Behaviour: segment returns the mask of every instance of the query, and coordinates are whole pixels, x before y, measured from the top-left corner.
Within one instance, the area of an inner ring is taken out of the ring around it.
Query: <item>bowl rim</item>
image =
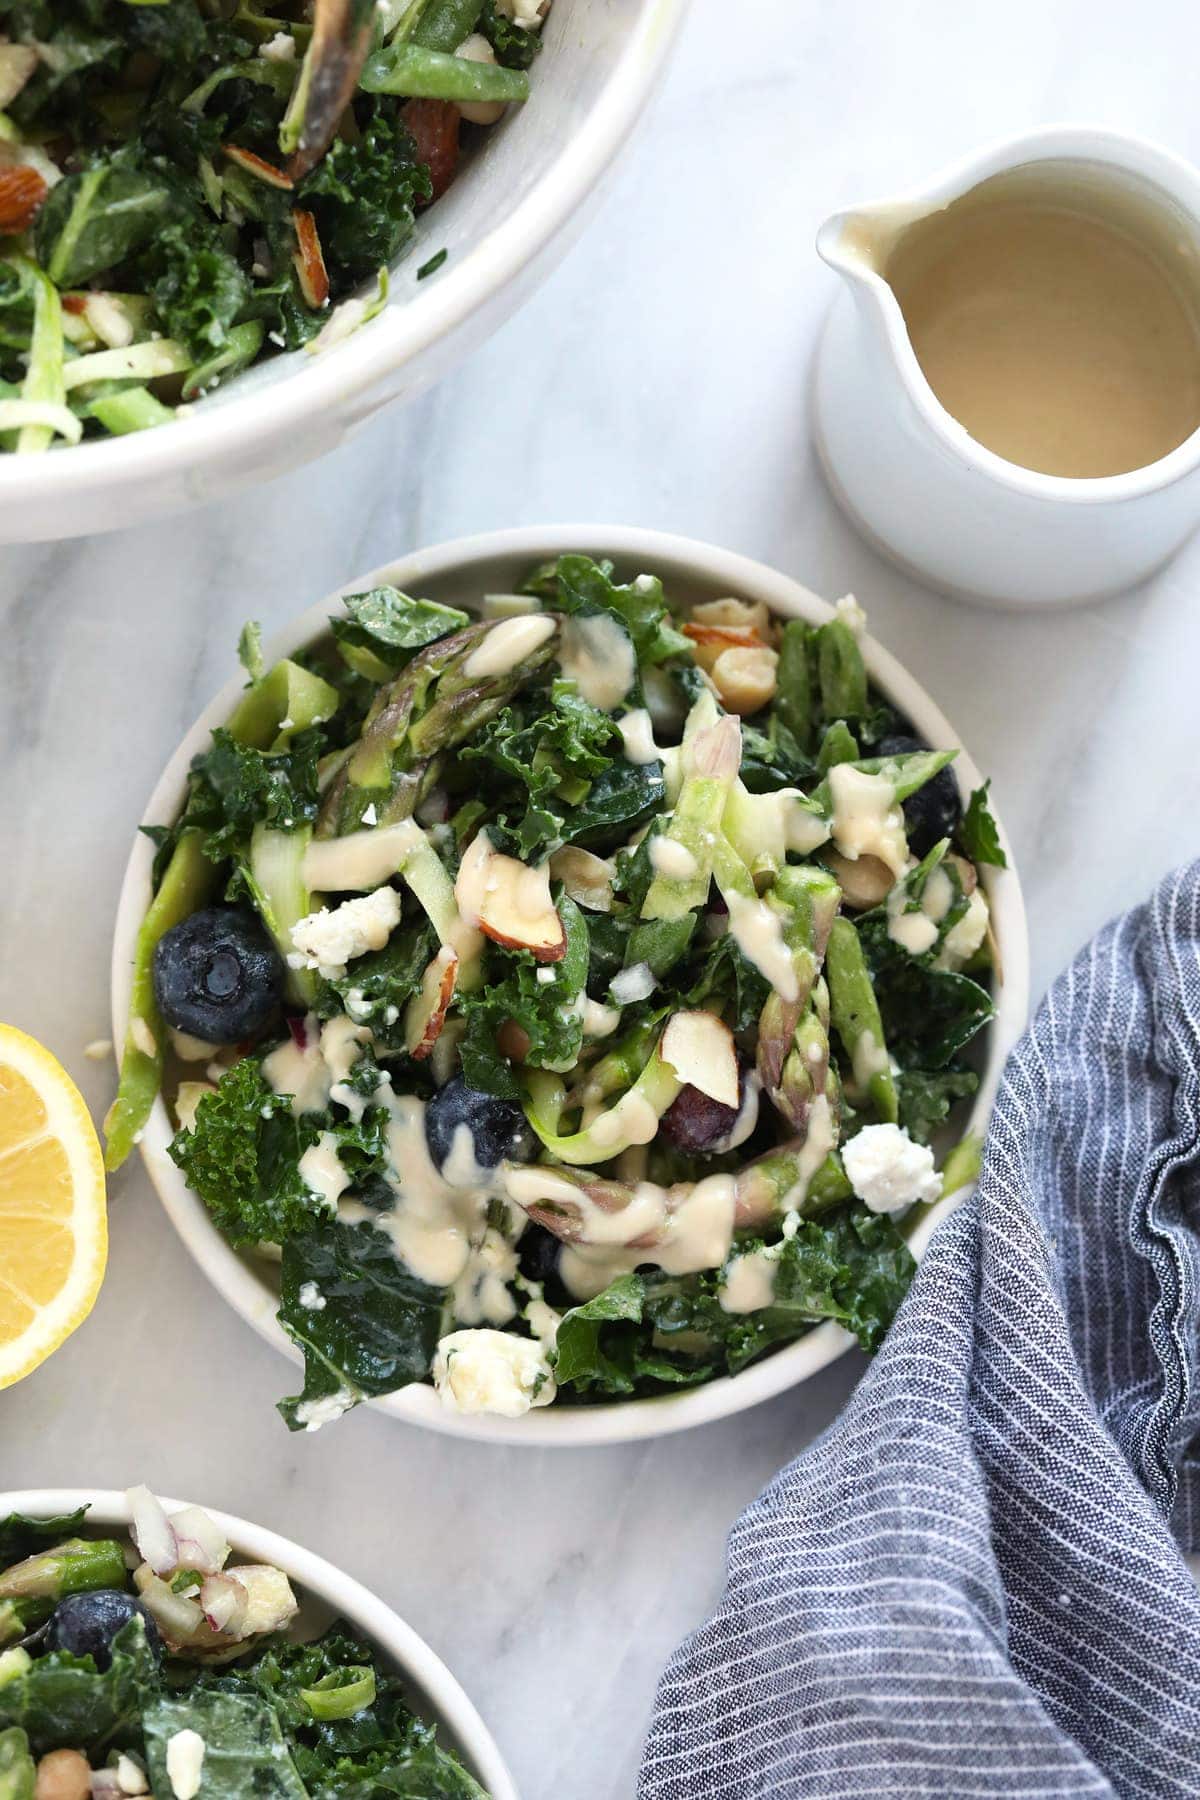
[[[427,581],[452,576],[468,584],[499,561],[533,565],[573,549],[650,569],[671,581],[763,600],[776,614],[821,623],[835,616],[833,607],[802,584],[758,561],[685,537],[653,530],[592,524],[512,528],[464,537],[410,553],[344,584],[276,633],[263,652],[271,662],[325,635],[330,612],[344,596],[386,582],[417,591]],[[517,1420],[451,1413],[427,1384],[416,1384],[365,1402],[397,1418],[453,1436],[543,1448],[611,1444],[665,1435],[743,1411],[800,1383],[842,1355],[855,1341],[840,1325],[828,1320],[750,1368],[682,1392],[592,1406],[535,1409]],[[247,1261],[229,1246],[166,1153],[173,1130],[160,1092],[138,1145],[148,1174],[172,1222],[211,1283],[259,1334],[299,1365],[303,1358],[275,1319],[276,1300]],[[964,1130],[983,1130],[1009,1053],[1026,1025],[1029,999],[1029,952],[1024,900],[1007,833],[996,819],[1009,868],[982,870],[1004,969],[979,1090]],[[869,676],[932,746],[960,750],[954,766],[965,793],[984,779],[943,713],[910,673],[868,633],[860,640]],[[148,903],[154,848],[139,832],[130,854],[118,902],[112,957],[113,1043],[124,1044],[136,933]],[[142,815],[143,824],[159,823],[179,810],[190,758],[207,745],[212,728],[227,719],[244,687],[235,675],[205,708],[170,757]],[[936,1228],[972,1191],[969,1187],[931,1206],[909,1238],[918,1259]]]
[[[101,488],[131,486],[150,479],[158,484],[223,463],[235,452],[244,457],[257,444],[285,442],[311,418],[347,414],[351,424],[360,423],[388,399],[358,407],[360,397],[390,373],[453,334],[492,297],[506,289],[566,227],[628,139],[657,84],[682,21],[689,0],[638,0],[638,9],[606,85],[579,125],[505,221],[478,237],[428,288],[417,288],[324,355],[304,356],[274,383],[210,408],[200,405],[178,420],[174,431],[156,429],[70,446],[46,456],[0,456],[0,510],[14,509],[53,496],[65,506]]]
[[[274,1531],[207,1505],[160,1496],[163,1505],[171,1512],[196,1503],[221,1527],[232,1547],[248,1552],[256,1562],[273,1564],[359,1627],[394,1663],[440,1724],[445,1724],[475,1776],[487,1790],[491,1800],[519,1800],[518,1789],[485,1722],[455,1676],[421,1636],[396,1611],[364,1585],[331,1562]],[[130,1527],[132,1510],[124,1494],[113,1489],[69,1487],[14,1490],[0,1493],[0,1518],[12,1510],[36,1517],[72,1512],[86,1503],[89,1508],[87,1524]]]

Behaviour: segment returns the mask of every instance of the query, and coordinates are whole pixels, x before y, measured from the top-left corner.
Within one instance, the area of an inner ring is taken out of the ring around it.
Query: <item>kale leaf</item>
[[[223,1076],[216,1093],[201,1097],[192,1129],[177,1132],[168,1152],[208,1209],[220,1231],[235,1245],[283,1241],[305,1231],[329,1212],[325,1200],[306,1186],[298,1165],[302,1156],[328,1130],[336,1139],[339,1158],[355,1179],[366,1178],[384,1155],[384,1116],[378,1108],[368,1108],[360,1122],[336,1119],[331,1113],[293,1114],[290,1097],[273,1093],[254,1058],[244,1058]]]
[[[107,160],[66,177],[52,189],[36,220],[33,241],[40,262],[57,286],[77,286],[123,263],[179,212],[174,182],[159,168],[143,163],[136,151],[118,151]]]
[[[557,1336],[555,1373],[558,1383],[588,1397],[644,1393],[706,1380],[716,1373],[736,1373],[769,1350],[801,1336],[823,1319],[835,1320],[854,1333],[865,1350],[875,1349],[891,1323],[916,1270],[913,1259],[892,1220],[855,1205],[844,1207],[820,1220],[802,1221],[795,1234],[770,1249],[776,1265],[772,1305],[747,1314],[726,1313],[719,1300],[720,1275],[673,1277],[651,1269],[618,1277],[598,1297],[565,1313]],[[759,1252],[764,1246],[757,1240],[739,1243],[735,1254]]]
[[[203,1687],[225,1694],[249,1695],[270,1704],[284,1729],[294,1764],[310,1800],[376,1800],[383,1794],[412,1796],[412,1800],[487,1800],[456,1758],[437,1746],[433,1727],[415,1716],[407,1702],[401,1679],[384,1664],[373,1646],[338,1623],[315,1642],[301,1643],[275,1639],[249,1665],[201,1676]],[[373,1676],[375,1696],[368,1706],[343,1719],[317,1719],[303,1696],[305,1690],[338,1685],[368,1669]]]
[[[113,1637],[111,1667],[99,1673],[91,1656],[77,1657],[64,1651],[54,1651],[35,1659],[29,1668],[0,1684],[0,1729],[16,1726],[24,1729],[35,1755],[66,1745],[87,1751],[95,1763],[98,1752],[137,1741],[140,1716],[160,1684],[157,1664],[147,1642],[144,1624],[140,1616],[130,1619]]]
[[[27,1557],[43,1545],[53,1545],[77,1534],[88,1510],[85,1506],[72,1513],[42,1518],[33,1518],[14,1512],[0,1519],[0,1568]]]
[[[467,613],[426,600],[415,599],[388,585],[342,598],[350,618],[332,617],[330,622],[333,635],[350,667],[374,680],[386,680],[408,662],[411,653],[469,624]]]
[[[508,68],[529,69],[542,46],[540,30],[521,27],[501,11],[494,0],[484,0],[483,10],[476,28],[491,43],[498,63]]]
[[[691,655],[691,641],[673,626],[659,577],[642,574],[628,586],[613,582],[611,565],[598,563],[583,555],[569,554],[559,557],[552,574],[555,603],[560,610],[572,614],[609,613],[617,618],[629,635],[640,663],[653,666],[675,655]],[[543,579],[549,578],[549,572],[542,571]]]
[[[154,261],[158,272],[151,281],[150,290],[166,335],[181,340],[198,361],[225,347],[230,330],[242,315],[249,299],[250,284],[236,257],[211,236],[206,243],[198,234],[196,224],[174,224],[155,234]]]
[[[254,826],[260,822],[280,830],[295,830],[315,819],[319,803],[318,763],[325,744],[320,730],[299,733],[287,751],[272,754],[238,743],[228,730],[220,726],[213,731],[211,748],[197,756],[191,765],[189,796],[178,829],[193,825],[207,830],[206,855],[221,862],[247,844]]]
[[[899,1122],[916,1141],[927,1144],[948,1117],[952,1107],[959,1100],[974,1094],[978,1087],[978,1076],[970,1070],[949,1069],[935,1072],[908,1068],[896,1076],[899,1105]]]
[[[437,936],[429,922],[420,920],[394,930],[383,948],[354,959],[345,975],[321,983],[316,1000],[317,1014],[325,1019],[349,1011],[356,1022],[369,1024],[381,1046],[401,1049],[405,1043],[404,1010],[406,1003],[419,989],[425,971],[437,948]]]
[[[1000,843],[998,827],[989,805],[988,796],[990,780],[972,792],[957,832],[958,842],[963,852],[972,862],[1006,868],[1008,864],[1006,855]]]
[[[564,893],[557,903],[566,938],[566,953],[557,964],[539,965],[528,952],[495,952],[487,980],[471,993],[461,996],[459,1003],[468,1025],[459,1053],[467,1086],[517,1101],[523,1094],[522,1084],[498,1044],[498,1033],[510,1021],[524,1031],[529,1041],[523,1061],[532,1068],[570,1069],[577,1060],[583,1043],[583,1001],[590,960],[590,928],[580,908]],[[553,971],[553,980],[543,982],[538,976],[544,965]]]
[[[289,1238],[283,1246],[280,1322],[305,1356],[305,1381],[302,1393],[280,1403],[279,1409],[291,1430],[305,1428],[307,1406],[339,1395],[350,1406],[369,1396],[390,1392],[427,1376],[444,1321],[444,1293],[410,1274],[387,1234],[369,1222],[347,1226],[330,1220]],[[318,1310],[303,1305],[300,1292],[312,1282],[324,1303]]]
[[[226,1691],[218,1687],[198,1685],[182,1693],[157,1695],[146,1708],[143,1719],[147,1765],[153,1792],[162,1796],[173,1792],[167,1765],[167,1746],[176,1732],[195,1730],[204,1742],[203,1790],[208,1800],[306,1800],[306,1791],[291,1756],[278,1714],[268,1701],[253,1693]]]
[[[398,115],[376,104],[366,125],[354,142],[337,137],[314,171],[300,184],[297,197],[315,213],[326,264],[333,279],[344,287],[355,283],[392,261],[414,230],[416,207],[432,198],[432,184],[427,166],[418,160],[415,142]]]

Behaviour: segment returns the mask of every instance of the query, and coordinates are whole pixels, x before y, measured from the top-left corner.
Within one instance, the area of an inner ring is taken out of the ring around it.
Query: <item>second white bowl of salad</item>
[[[240,646],[246,673],[216,697],[173,756],[149,804],[121,894],[113,963],[114,1030],[124,1049],[119,1093],[107,1123],[110,1168],[137,1144],[170,1215],[207,1275],[258,1332],[304,1365],[304,1385],[279,1407],[291,1429],[320,1429],[363,1400],[438,1431],[536,1444],[604,1443],[680,1429],[755,1404],[885,1333],[932,1230],[969,1188],[1001,1065],[1027,1018],[1027,944],[1021,890],[983,778],[930,698],[868,634],[853,600],[832,606],[763,565],[691,541],[622,528],[558,527],[493,534],[416,554],[349,584],[262,650],[249,630]]]
[[[498,326],[566,248],[592,192],[644,113],[682,16],[683,0],[360,0],[316,8],[296,0],[261,7],[91,0],[83,7],[36,0],[7,10],[0,59],[0,304],[5,318],[0,393],[0,543],[112,530],[266,480],[330,450],[385,403],[420,392]]]
[[[453,1676],[420,1637],[381,1600],[330,1563],[275,1533],[230,1515],[155,1497],[143,1485],[121,1493],[86,1489],[38,1489],[0,1494],[0,1792],[56,1800],[215,1800],[290,1800],[387,1791],[439,1800],[517,1800],[516,1788],[482,1719]]]

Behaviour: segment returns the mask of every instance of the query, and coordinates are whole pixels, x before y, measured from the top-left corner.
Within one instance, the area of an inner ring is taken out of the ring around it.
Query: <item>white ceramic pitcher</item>
[[[844,278],[847,291],[835,301],[818,353],[814,379],[814,420],[818,448],[835,495],[861,531],[900,566],[937,587],[985,603],[1017,607],[1058,605],[1093,599],[1136,585],[1168,560],[1200,522],[1200,431],[1148,467],[1105,478],[1065,478],[1027,470],[987,450],[941,407],[918,364],[896,296],[872,263],[871,248],[884,235],[957,200],[991,177],[1034,164],[1061,162],[1166,210],[1183,252],[1200,258],[1200,173],[1180,158],[1141,139],[1094,129],[1059,127],[1004,141],[950,169],[917,193],[836,213],[821,226],[816,243],[821,257]]]

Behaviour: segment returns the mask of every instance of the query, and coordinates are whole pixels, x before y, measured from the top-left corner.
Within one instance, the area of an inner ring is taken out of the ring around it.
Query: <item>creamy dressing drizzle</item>
[[[632,764],[643,766],[660,759],[661,753],[654,740],[653,725],[649,711],[644,707],[623,714],[617,722],[623,741],[625,759]]]
[[[686,846],[666,836],[660,835],[651,840],[649,847],[649,859],[655,872],[671,879],[685,880],[696,873],[697,865],[696,858]]]
[[[592,1242],[564,1246],[559,1271],[568,1290],[578,1301],[594,1297],[618,1276],[649,1262],[674,1275],[721,1267],[728,1256],[733,1236],[736,1185],[732,1175],[713,1175],[698,1182],[680,1197],[649,1182],[639,1183],[629,1206],[617,1213],[606,1213],[583,1195],[584,1230]],[[638,1237],[654,1235],[658,1241],[630,1246],[628,1239],[643,1222],[647,1229],[637,1231]],[[580,1189],[574,1193],[578,1205]]]
[[[389,826],[353,832],[343,837],[312,840],[305,851],[301,872],[305,883],[312,892],[358,892],[376,888],[396,873],[413,849],[426,841],[419,825],[410,819]]]
[[[728,896],[729,930],[743,953],[760,971],[785,1001],[790,1002],[799,998],[799,983],[791,955],[783,939],[781,919],[777,913],[762,900],[749,898],[735,892]]]
[[[719,1305],[729,1314],[745,1314],[764,1309],[772,1305],[779,1257],[767,1247],[733,1257],[729,1262],[724,1279],[718,1290]]]
[[[339,1198],[350,1184],[352,1178],[340,1162],[337,1151],[337,1140],[332,1132],[321,1132],[316,1143],[305,1150],[299,1160],[298,1171],[307,1188],[318,1196],[331,1211],[335,1211]]]
[[[853,1075],[858,1087],[865,1088],[873,1077],[887,1073],[890,1068],[890,1060],[885,1046],[878,1041],[869,1029],[863,1031],[855,1045],[853,1056]]]
[[[564,620],[559,660],[564,676],[575,681],[581,697],[604,712],[613,712],[632,688],[636,674],[636,660],[633,646],[627,634],[616,620],[606,614],[571,616]]]
[[[908,854],[903,812],[895,799],[891,783],[881,775],[868,773],[848,764],[839,764],[830,769],[828,777],[833,806],[832,832],[837,849],[851,861],[866,855],[878,857],[897,878],[904,872]]]

